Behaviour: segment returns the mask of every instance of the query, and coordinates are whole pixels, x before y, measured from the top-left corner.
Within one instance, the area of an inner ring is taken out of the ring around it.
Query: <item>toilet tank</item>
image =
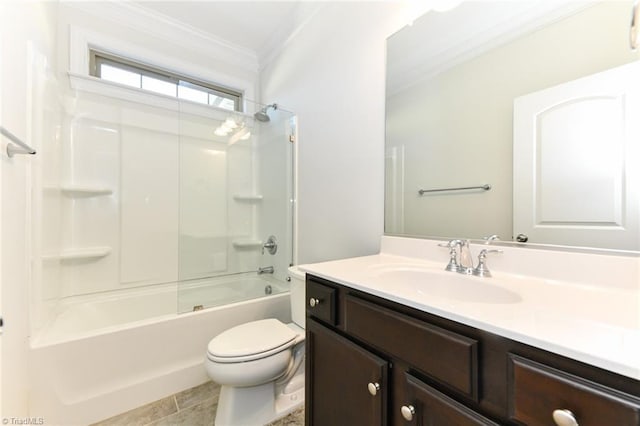
[[[299,270],[296,265],[288,268],[288,274],[291,279],[290,284],[291,297],[290,297],[292,321],[300,327],[305,328],[305,311],[306,307],[305,302],[305,273]]]

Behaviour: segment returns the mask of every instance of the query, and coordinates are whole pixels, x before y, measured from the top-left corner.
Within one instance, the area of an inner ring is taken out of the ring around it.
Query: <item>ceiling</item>
[[[273,1],[221,1],[217,0],[199,1],[141,1],[135,2],[138,6],[188,27],[236,46],[253,51],[259,56],[264,56],[272,49],[284,43],[300,22],[300,18],[309,12],[308,2],[303,8],[301,0]]]

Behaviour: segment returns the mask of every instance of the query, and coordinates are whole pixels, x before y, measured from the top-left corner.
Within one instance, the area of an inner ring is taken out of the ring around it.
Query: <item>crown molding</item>
[[[123,1],[77,2],[62,1],[64,5],[129,27],[158,39],[177,44],[191,50],[196,51],[203,56],[211,58],[256,74],[260,69],[256,52],[234,44],[159,13],[134,3]]]
[[[326,3],[322,2],[303,1],[299,3],[289,20],[282,25],[267,41],[257,52],[258,61],[261,71],[278,56],[292,40],[294,40],[297,36],[317,14],[320,10],[326,7]]]
[[[522,2],[504,3],[510,8],[502,11],[502,5],[498,4],[492,8],[485,5],[478,15],[478,10],[465,9],[464,5],[444,14],[429,12],[421,19],[431,19],[430,25],[421,26],[419,20],[390,37],[387,42],[387,97],[391,97],[456,66],[526,34],[530,33],[589,7],[588,1],[556,0],[552,2]],[[431,40],[430,44],[423,42],[409,46],[404,45],[407,35],[414,35],[413,41]],[[443,39],[442,34],[445,28],[450,32],[449,37]],[[469,6],[478,7],[470,1]],[[394,54],[389,53],[390,48]]]

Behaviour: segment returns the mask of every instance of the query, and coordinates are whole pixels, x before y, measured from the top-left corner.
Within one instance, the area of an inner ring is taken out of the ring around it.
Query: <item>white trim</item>
[[[249,49],[239,46],[161,14],[132,2],[113,2],[109,1],[93,2],[65,2],[66,5],[90,14],[119,23],[159,39],[185,46],[193,50],[252,72],[258,72],[258,63],[256,54]]]
[[[424,50],[413,50],[406,54],[407,48],[397,50],[403,53],[404,60],[387,65],[387,98],[409,89],[420,82],[427,81],[439,74],[495,48],[581,11],[595,4],[586,0],[557,0],[552,2],[524,3],[513,2],[507,5],[511,8],[503,13],[496,13],[497,9],[485,9],[486,16],[471,15],[465,10],[455,9],[446,15],[441,15],[442,21],[449,20],[448,28],[456,35]],[[438,40],[438,28],[424,26],[426,30],[419,34],[420,38]],[[466,24],[467,19],[488,23],[481,26]],[[387,50],[391,44],[387,40]],[[391,60],[387,52],[387,61]],[[428,14],[438,13],[432,11]]]
[[[279,30],[270,37],[262,48],[258,52],[258,59],[260,70],[265,69],[298,35],[317,14],[317,13],[328,5],[324,3],[315,3],[310,1],[300,3],[294,13],[294,16],[289,20],[294,24],[290,26],[281,26]]]
[[[176,66],[175,59],[158,52],[109,35],[99,33],[73,25],[69,25],[69,72],[76,75],[89,76],[90,49],[95,49],[127,58],[133,59],[155,67],[194,78],[203,81],[212,83],[242,92],[244,99],[255,99],[255,82],[211,70],[202,66],[182,61]],[[189,43],[184,39],[185,46],[193,47],[195,43]],[[162,25],[156,22],[151,26],[158,27]],[[103,4],[99,2],[91,5]]]
[[[209,105],[201,104],[160,94],[153,93],[141,89],[103,80],[95,77],[81,74],[69,73],[70,87],[74,90],[101,95],[118,99],[157,107],[172,111],[192,114],[216,120],[222,121],[231,116],[242,116],[249,122],[253,122],[253,116],[241,112],[228,110]]]
[[[175,59],[149,49],[103,34],[98,33],[72,25],[69,27],[69,72],[78,75],[89,76],[89,50],[93,48],[127,58],[131,58],[159,68],[195,78],[206,82],[209,81],[213,83],[243,92],[244,99],[254,99],[254,82],[216,72],[198,65],[181,61],[179,67],[175,67]],[[126,45],[126,49],[121,48]]]

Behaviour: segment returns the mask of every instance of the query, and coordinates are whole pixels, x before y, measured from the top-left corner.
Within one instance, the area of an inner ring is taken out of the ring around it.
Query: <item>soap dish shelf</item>
[[[250,239],[237,239],[239,240],[234,240],[232,243],[235,249],[243,250],[260,249],[262,248],[263,244],[264,243],[260,240]]]
[[[75,198],[109,195],[113,194],[113,190],[107,187],[92,185],[85,185],[65,184],[60,186],[46,186],[44,190],[53,191],[60,191],[61,193],[70,197],[77,197]]]
[[[99,259],[108,256],[112,252],[112,248],[107,246],[98,246],[94,247],[76,248],[62,250],[60,253],[51,255],[44,255],[41,257],[45,260],[52,260],[56,259],[62,261],[68,261],[86,259]]]
[[[260,202],[264,199],[262,195],[242,194],[237,194],[233,196],[234,200],[238,201],[239,202],[244,202],[251,203]]]

